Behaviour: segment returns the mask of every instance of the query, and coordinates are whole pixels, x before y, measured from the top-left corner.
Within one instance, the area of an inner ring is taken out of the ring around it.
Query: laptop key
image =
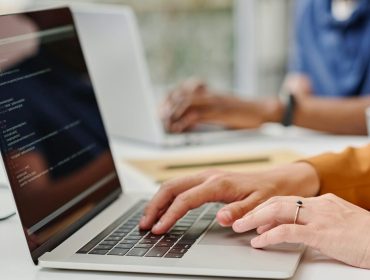
[[[178,243],[174,245],[173,248],[180,249],[188,249],[193,245],[191,244],[180,244]]]
[[[179,225],[177,226],[189,228],[193,223],[194,222],[181,222],[176,224]]]
[[[131,228],[130,230],[127,226],[123,225],[121,226],[115,231],[120,232],[129,232],[133,229]]]
[[[189,227],[181,226],[176,226],[172,229],[175,231],[184,231],[188,230]]]
[[[161,257],[171,248],[169,247],[155,247],[151,249],[145,256],[146,257]]]
[[[122,249],[118,248],[116,249],[117,248],[113,249],[114,250],[110,251],[108,255],[112,255],[123,256],[130,250],[128,249]]]
[[[146,236],[145,235],[145,239],[147,239],[158,240],[162,238],[162,235],[155,235],[151,233],[149,234]]]
[[[182,258],[183,256],[183,254],[173,253],[168,253],[163,257],[168,258]]]
[[[154,240],[144,239],[142,240],[141,240],[139,244],[153,244],[157,243],[157,240]]]
[[[121,227],[117,229],[113,232],[116,233],[126,233],[130,231],[131,230],[129,230],[125,228],[121,228]]]
[[[110,236],[104,240],[109,241],[119,241],[123,238],[115,236],[114,236]]]
[[[206,214],[201,218],[204,219],[209,220],[213,220],[215,218],[215,214],[214,213],[212,214]]]
[[[164,238],[179,239],[180,236],[181,238],[181,235],[169,233],[167,234],[165,234]]]
[[[149,231],[139,230],[134,230],[130,235],[145,236],[148,232]]]
[[[149,249],[143,248],[135,248],[131,249],[128,253],[127,256],[137,256],[141,257],[145,255],[148,250]]]
[[[108,253],[109,251],[110,250],[105,250],[93,249],[89,254],[104,255]]]
[[[136,244],[137,242],[137,240],[127,240],[125,239],[121,241],[120,240],[120,244]]]
[[[172,248],[169,253],[179,254],[183,254],[182,255],[186,253],[187,251],[187,249],[183,248]]]
[[[117,244],[117,241],[104,241],[99,244],[100,245],[113,245],[113,246]]]
[[[143,237],[139,236],[134,236],[130,235],[126,237],[125,240],[139,240]]]
[[[187,240],[196,240],[208,227],[212,222],[214,220],[203,220],[201,219],[192,226],[186,233],[183,237],[182,239]]]
[[[196,239],[180,239],[176,245],[190,245],[190,246],[195,243]]]
[[[113,248],[115,246],[113,245],[98,245],[98,246],[93,249],[96,250],[109,250]]]
[[[128,234],[126,233],[118,233],[116,232],[112,234],[111,233],[110,237],[118,237],[122,238],[126,236]]]
[[[123,225],[128,228],[132,227],[130,228],[132,228],[136,226],[137,226],[137,221],[129,221]]]
[[[130,249],[135,245],[133,244],[119,244],[114,248],[125,249]]]
[[[138,244],[133,248],[146,248],[151,249],[149,248],[153,247],[153,244]]]
[[[174,230],[172,230],[168,233],[171,234],[177,235],[181,235],[185,234],[186,231]]]
[[[178,238],[173,238],[165,237],[159,242],[163,242],[174,243],[180,238],[176,237]]]
[[[133,230],[137,226],[137,222],[131,221],[132,225],[128,227],[124,223],[129,216],[133,214],[136,218],[136,221],[142,215],[138,212],[143,212],[143,208],[146,201],[140,201],[133,206],[130,210],[116,220],[86,244],[76,252],[79,254],[86,254],[88,253],[99,244],[102,245],[114,245],[121,241],[123,237],[117,236],[111,236],[117,233],[125,233],[127,234]]]
[[[175,243],[173,242],[163,242],[161,241],[157,243],[156,246],[159,247],[170,247]]]

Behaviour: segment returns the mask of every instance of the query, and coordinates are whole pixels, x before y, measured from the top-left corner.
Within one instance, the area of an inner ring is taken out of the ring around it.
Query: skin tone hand
[[[257,231],[260,235],[251,240],[251,245],[256,248],[262,248],[270,245],[284,242],[295,243],[303,243],[318,250],[322,253],[350,265],[370,269],[370,236],[367,231],[370,227],[370,213],[367,211],[344,200],[332,194],[326,194],[319,197],[310,198],[294,197],[274,197],[260,205],[233,224],[234,231],[241,233],[257,228]],[[303,202],[296,224],[293,224],[296,208],[296,203],[299,199]]]
[[[274,196],[279,195],[297,195],[307,197],[313,196],[317,194],[319,190],[319,181],[318,176],[314,168],[309,163],[299,162],[273,169],[269,171],[250,173],[238,173],[217,171],[213,170],[190,176],[183,178],[175,179],[164,183],[160,189],[148,204],[141,219],[140,224],[141,229],[151,229],[154,234],[162,234],[168,231],[175,223],[179,219],[186,214],[188,210],[198,207],[207,202],[223,202],[227,204],[218,212],[216,217],[220,225],[225,226],[231,226],[234,221],[238,219],[261,203]]]
[[[189,130],[200,123],[215,124],[231,129],[256,128],[266,122],[279,122],[282,116],[282,106],[278,100],[274,98],[266,100],[252,101],[241,100],[228,94],[224,94],[209,89],[201,80],[189,79],[183,83],[171,92],[161,108],[161,116],[165,127],[169,132],[178,133]]]
[[[164,125],[168,132],[179,133],[189,130],[200,124],[217,124],[229,129],[238,129],[257,128],[267,122],[281,123],[285,106],[275,97],[259,100],[244,100],[228,94],[209,89],[206,84],[198,80],[190,79],[172,91],[162,107],[161,114]],[[294,125],[306,128],[337,134],[367,134],[365,109],[370,106],[370,97],[367,95],[348,98],[322,97],[315,97],[309,77],[299,74],[290,74],[285,78],[284,87],[295,95],[296,103],[293,121]]]

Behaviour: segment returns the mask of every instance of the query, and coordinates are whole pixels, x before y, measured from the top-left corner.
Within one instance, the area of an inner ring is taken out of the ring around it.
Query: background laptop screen
[[[62,235],[91,214],[101,202],[114,193],[118,195],[121,189],[114,165],[107,138],[71,15],[68,8],[4,16],[0,16],[0,146],[18,210],[31,252],[39,250],[55,236]]]

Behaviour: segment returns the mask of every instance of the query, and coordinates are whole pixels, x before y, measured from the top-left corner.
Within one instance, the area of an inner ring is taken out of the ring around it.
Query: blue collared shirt
[[[353,13],[347,20],[339,21],[334,18],[331,12],[331,0],[296,0],[294,27],[294,46],[290,58],[289,71],[301,73],[309,76],[313,89],[315,95],[325,97],[345,97],[370,95],[370,0],[359,0],[357,7]]]

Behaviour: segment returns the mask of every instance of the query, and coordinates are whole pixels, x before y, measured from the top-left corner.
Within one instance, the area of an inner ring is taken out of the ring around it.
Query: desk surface
[[[233,142],[233,144],[215,144],[183,148],[169,149],[163,149],[126,142],[116,139],[112,140],[112,148],[121,180],[125,182],[125,188],[127,192],[147,191],[154,192],[157,188],[149,179],[123,162],[122,158],[148,158],[163,155],[187,155],[213,152],[258,151],[286,148],[293,149],[305,155],[311,155],[327,151],[339,151],[347,146],[360,146],[370,142],[368,137],[337,137],[312,133],[294,128],[286,130],[277,129],[270,130],[268,138],[266,135],[249,137],[245,139]],[[50,280],[69,279],[87,279],[91,280],[104,278],[105,279],[206,279],[208,278],[192,277],[160,276],[134,274],[85,272],[42,269],[34,266],[28,254],[23,235],[18,223],[18,219],[14,217],[4,222],[0,222],[0,252],[1,256],[0,267],[0,279],[45,279]],[[370,279],[370,271],[347,266],[336,261],[325,257],[318,252],[311,249],[307,249],[296,273],[292,279]],[[0,183],[6,181],[5,174],[0,172]],[[5,202],[1,201],[5,197],[0,197],[0,204]]]

